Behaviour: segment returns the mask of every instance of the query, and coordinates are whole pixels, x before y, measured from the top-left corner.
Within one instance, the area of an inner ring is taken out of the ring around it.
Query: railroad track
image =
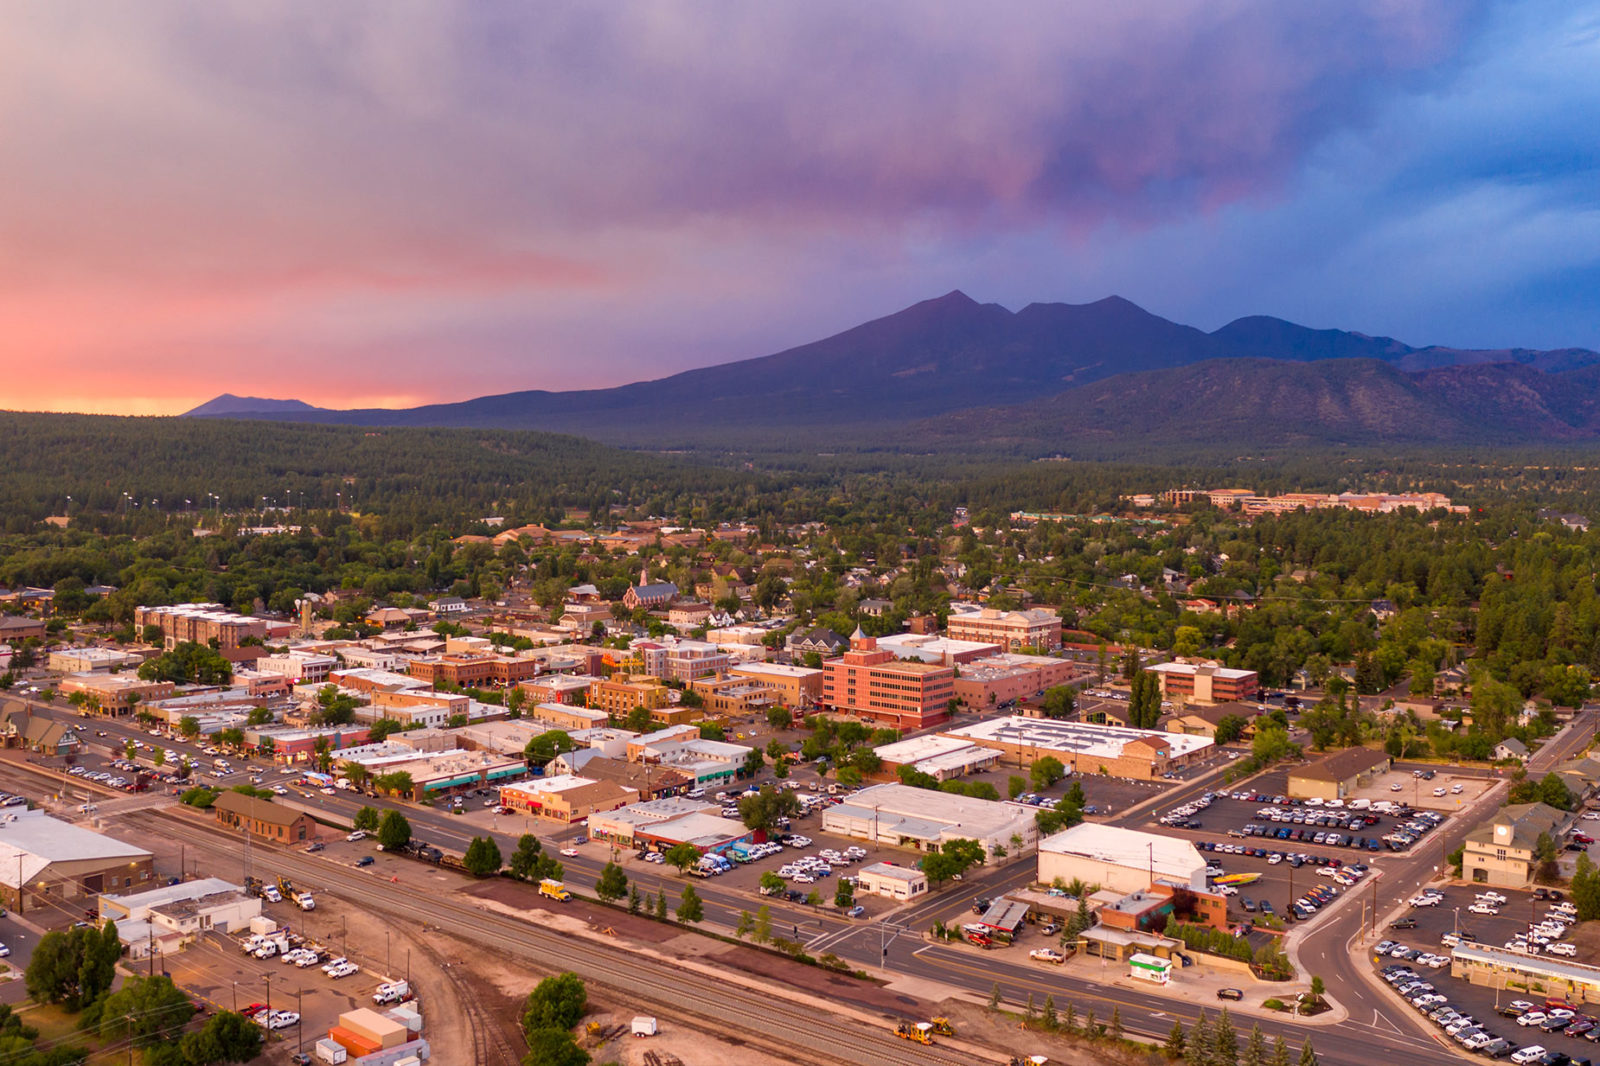
[[[660,1013],[704,1021],[712,1031],[732,1028],[750,1045],[769,1049],[786,1062],[808,1061],[830,1066],[844,1060],[870,1066],[969,1066],[977,1060],[1005,1061],[1004,1055],[909,1045],[894,1036],[887,1019],[882,1030],[852,1018],[821,1016],[813,1005],[790,1003],[777,996],[614,946],[575,937],[454,900],[450,895],[400,882],[383,884],[381,894],[372,878],[295,852],[273,850],[270,861],[286,873],[371,909],[524,957],[543,970],[576,972],[589,983],[610,989],[625,1002],[653,1008]],[[160,811],[143,811],[127,816],[195,846],[221,850],[237,843],[230,835]],[[484,1029],[486,1018],[474,1017],[474,1034]]]

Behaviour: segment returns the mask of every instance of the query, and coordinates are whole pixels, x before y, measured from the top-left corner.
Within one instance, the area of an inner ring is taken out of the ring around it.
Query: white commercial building
[[[859,892],[880,895],[903,902],[927,893],[929,889],[928,877],[919,869],[887,862],[878,862],[863,868],[859,871],[857,888]]]
[[[1077,880],[1124,894],[1146,889],[1157,880],[1168,881],[1199,891],[1206,891],[1205,862],[1197,848],[1186,840],[1094,823],[1083,823],[1039,841],[1038,863],[1039,881],[1044,884],[1067,883]]]
[[[920,772],[927,773],[940,781],[989,768],[1003,757],[1000,751],[984,747],[956,738],[930,734],[877,747],[874,751],[889,771],[907,765]]]
[[[300,651],[290,651],[282,655],[266,656],[256,660],[255,668],[262,673],[275,674],[289,678],[296,683],[320,684],[326,682],[332,670],[338,666],[338,661],[333,656]]]
[[[1010,804],[895,784],[886,784],[863,789],[840,804],[823,811],[822,831],[921,850],[935,850],[952,840],[967,839],[980,843],[986,855],[993,855],[997,846],[1012,856],[1030,851],[1038,839],[1033,810]]]

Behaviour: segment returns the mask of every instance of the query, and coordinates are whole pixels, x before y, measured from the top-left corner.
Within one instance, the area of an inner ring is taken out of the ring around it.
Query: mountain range
[[[1116,296],[1088,304],[1033,304],[1015,312],[953,292],[818,341],[778,353],[612,388],[558,392],[533,390],[405,409],[326,410],[297,401],[222,395],[185,415],[367,425],[535,429],[575,434],[629,446],[712,448],[834,444],[847,447],[995,448],[1040,454],[1113,441],[1344,444],[1455,442],[1512,443],[1600,439],[1600,352],[1581,350],[1415,348],[1390,338],[1339,330],[1316,330],[1264,315],[1238,319],[1211,333],[1166,320]]]

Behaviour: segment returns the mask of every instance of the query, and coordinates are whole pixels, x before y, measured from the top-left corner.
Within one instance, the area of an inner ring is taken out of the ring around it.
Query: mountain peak
[[[181,417],[195,417],[263,413],[280,414],[290,412],[310,412],[320,409],[297,399],[277,399],[239,396],[231,393],[224,393],[184,413]]]

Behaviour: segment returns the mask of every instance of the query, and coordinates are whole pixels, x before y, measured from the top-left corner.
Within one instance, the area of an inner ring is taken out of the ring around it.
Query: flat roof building
[[[934,734],[920,736],[874,748],[886,771],[895,772],[902,766],[910,766],[921,773],[927,773],[941,781],[990,768],[1002,758],[1002,752],[953,737]]]
[[[1032,762],[1048,754],[1060,760],[1069,771],[1146,780],[1157,779],[1169,771],[1203,759],[1215,748],[1209,738],[1114,726],[1011,715],[945,731],[941,735],[1000,751],[1020,762]]]
[[[1096,823],[1082,823],[1039,841],[1038,869],[1039,881],[1045,884],[1068,883],[1077,880],[1125,894],[1149,889],[1157,880],[1166,880],[1199,892],[1206,891],[1205,862],[1197,848],[1186,840]]]
[[[857,888],[859,892],[874,894],[904,902],[926,894],[929,889],[929,880],[924,872],[914,867],[903,866],[888,862],[878,862],[864,867],[859,871]]]
[[[936,850],[952,840],[969,839],[979,843],[987,856],[998,846],[1007,853],[1014,856],[1031,850],[1038,837],[1033,811],[1016,805],[896,784],[885,784],[863,789],[822,813],[822,828],[826,832],[921,850]]]
[[[922,662],[900,661],[888,648],[879,648],[876,639],[864,636],[859,629],[851,639],[850,649],[840,658],[826,661],[822,703],[829,708],[909,731],[946,722],[953,697],[955,672],[951,667]]]
[[[569,775],[559,775],[500,786],[498,795],[501,805],[512,810],[568,824],[583,822],[595,813],[615,810],[637,800],[638,792],[614,782]]]
[[[1258,674],[1254,671],[1227,668],[1212,664],[1174,663],[1156,664],[1146,668],[1160,677],[1162,696],[1166,699],[1180,698],[1201,703],[1212,703],[1249,700],[1257,694],[1259,687]]]
[[[1007,651],[1016,651],[1027,646],[1052,652],[1061,646],[1062,623],[1060,615],[1045,609],[1006,611],[982,607],[979,611],[952,612],[947,619],[946,630],[952,639],[997,644]]]

